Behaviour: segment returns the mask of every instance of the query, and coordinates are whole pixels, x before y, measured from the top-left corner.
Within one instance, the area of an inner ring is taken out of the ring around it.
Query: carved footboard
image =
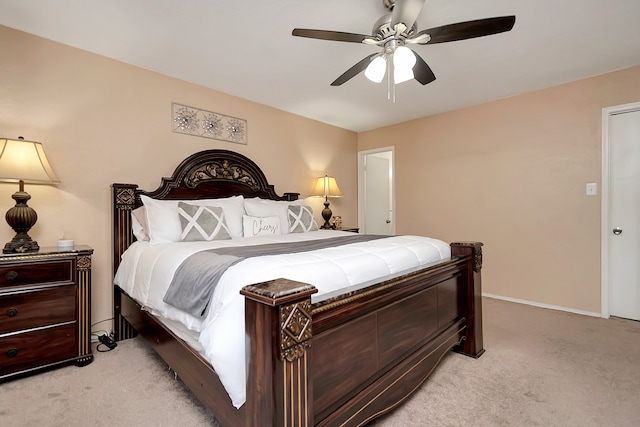
[[[246,426],[306,426],[361,425],[397,406],[421,385],[433,371],[444,355],[453,348],[469,356],[478,357],[483,353],[480,302],[481,243],[456,243],[451,246],[456,259],[430,269],[386,282],[347,296],[311,305],[311,295],[317,290],[309,285],[282,279],[244,287],[249,361],[246,413]]]

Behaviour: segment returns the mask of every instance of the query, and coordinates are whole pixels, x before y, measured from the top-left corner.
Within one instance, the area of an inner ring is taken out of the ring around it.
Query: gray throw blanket
[[[169,287],[163,299],[164,302],[198,317],[203,316],[217,284],[226,270],[235,264],[247,258],[252,257],[304,252],[389,237],[385,235],[377,235],[355,234],[351,236],[343,236],[325,239],[260,245],[222,248],[201,251],[193,254],[183,261],[176,271]]]

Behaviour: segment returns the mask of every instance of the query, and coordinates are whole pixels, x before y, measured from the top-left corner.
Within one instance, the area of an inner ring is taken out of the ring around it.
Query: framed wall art
[[[188,106],[176,103],[172,103],[172,112],[171,123],[173,132],[197,136],[246,145],[248,143],[247,126],[246,120]]]

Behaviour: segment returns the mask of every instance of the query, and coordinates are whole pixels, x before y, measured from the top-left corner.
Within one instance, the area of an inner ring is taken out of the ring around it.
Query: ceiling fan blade
[[[474,38],[510,31],[514,27],[516,16],[503,16],[456,23],[433,28],[420,31],[416,36],[417,37],[427,33],[431,37],[429,41],[419,44],[431,44],[448,42]]]
[[[403,23],[409,29],[413,26],[421,11],[425,0],[396,0],[394,7],[392,11],[391,28],[395,28],[396,24]]]
[[[331,83],[331,86],[339,86],[343,84],[361,72],[365,70],[370,63],[373,57],[377,56],[378,54],[377,52],[366,57],[360,61],[350,68],[340,76],[336,80]]]
[[[415,51],[414,54],[416,57],[416,63],[413,68],[414,76],[415,80],[416,80],[423,85],[425,85],[432,82],[436,79],[435,75],[431,69],[421,57]]]
[[[293,37],[294,36],[334,41],[361,43],[366,39],[371,39],[371,35],[366,35],[334,31],[295,28],[292,32]]]

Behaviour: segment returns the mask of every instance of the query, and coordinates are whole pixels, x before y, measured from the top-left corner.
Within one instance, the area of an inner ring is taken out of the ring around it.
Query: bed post
[[[311,294],[318,292],[314,286],[286,279],[277,279],[271,281],[247,286],[242,289],[241,294],[245,296],[245,321],[247,338],[247,353],[249,357],[246,402],[246,427],[313,426],[313,391],[309,369],[309,348],[311,344]]]
[[[113,208],[113,257],[112,261],[113,267],[113,276],[114,278],[123,253],[135,240],[132,230],[131,219],[131,212],[136,206],[136,198],[135,193],[138,186],[133,184],[120,184],[114,183],[112,186]],[[113,302],[114,306],[113,317],[114,315],[113,328],[115,340],[118,341],[131,338],[137,335],[135,329],[121,316],[121,296],[119,288],[114,285]]]
[[[482,301],[481,276],[480,272],[482,268],[482,248],[483,244],[480,242],[455,242],[451,244],[451,251],[452,257],[467,257],[467,275],[466,279],[467,285],[466,301],[464,309],[467,322],[464,341],[454,350],[460,353],[476,358],[480,357],[484,353],[483,342],[482,319]]]

